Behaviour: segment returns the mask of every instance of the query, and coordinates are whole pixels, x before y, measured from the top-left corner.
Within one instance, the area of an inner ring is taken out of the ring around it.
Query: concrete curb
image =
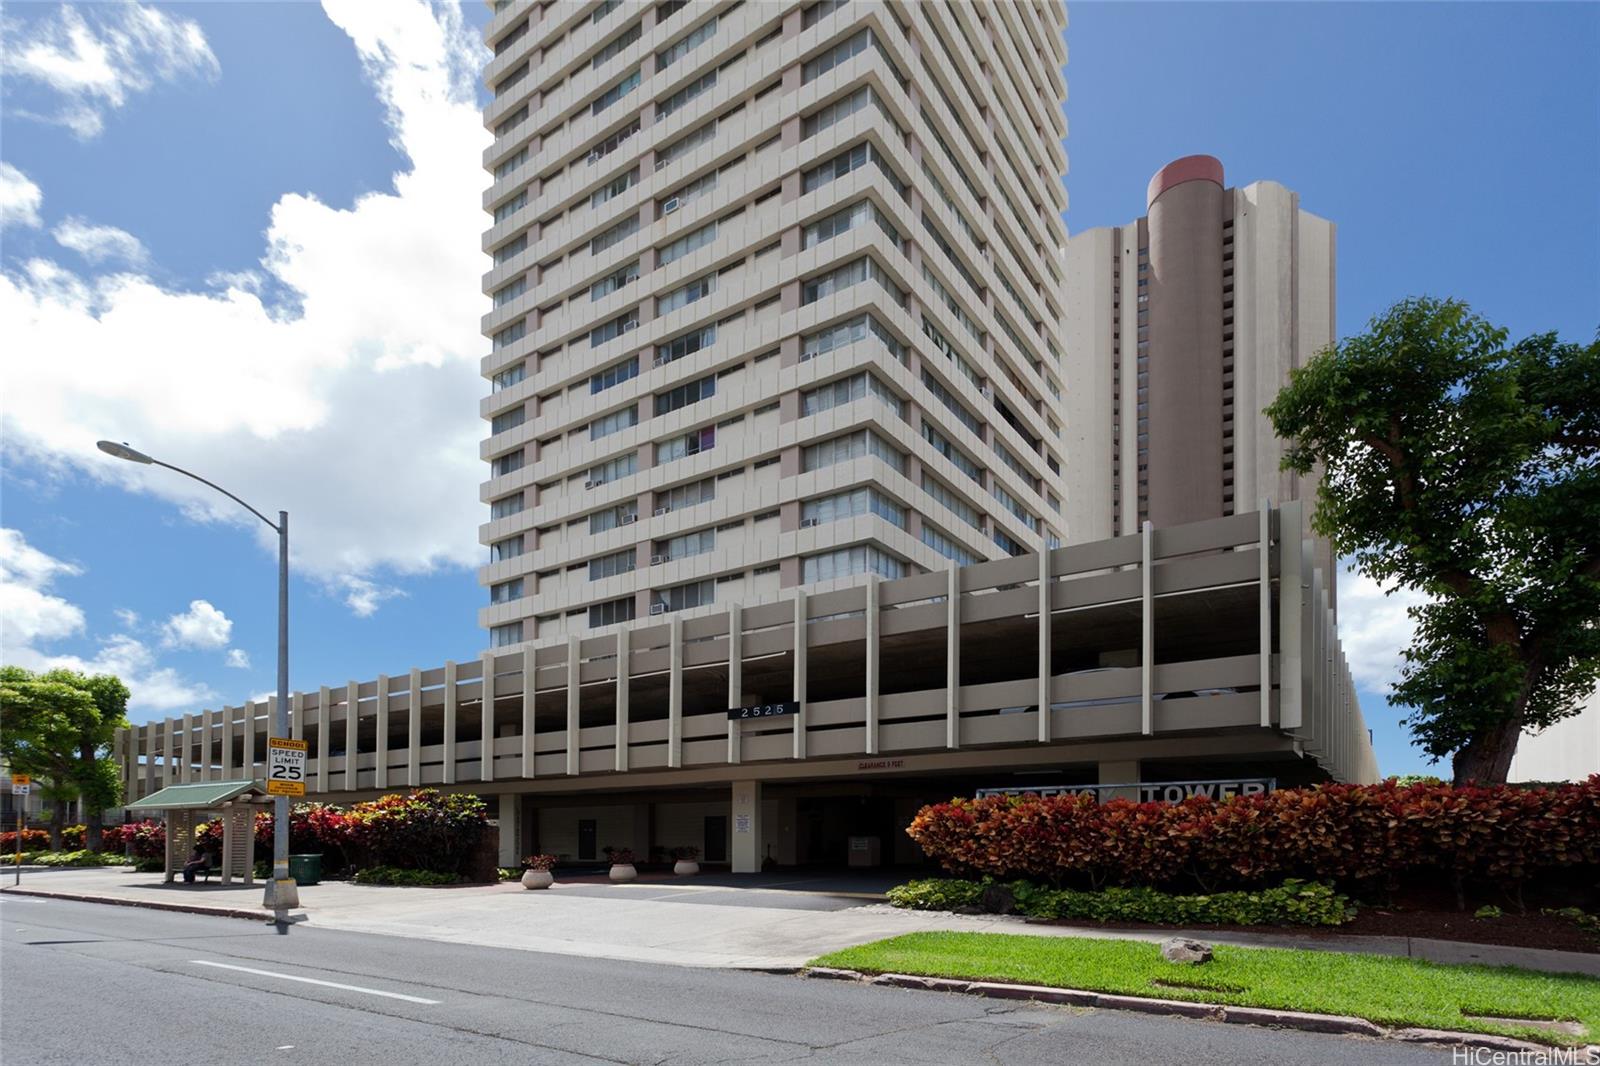
[[[992,998],[1032,1001],[1067,1006],[1123,1010],[1220,1022],[1284,1028],[1328,1034],[1361,1036],[1370,1038],[1488,1048],[1499,1051],[1548,1053],[1554,1046],[1503,1036],[1421,1028],[1389,1029],[1362,1018],[1110,994],[1084,990],[901,974],[870,974],[846,969],[811,967],[800,970],[803,977],[856,981],[874,985],[918,990],[980,995]]]
[[[272,921],[266,912],[157,901],[5,887],[0,892],[9,895],[151,909],[262,922]]]

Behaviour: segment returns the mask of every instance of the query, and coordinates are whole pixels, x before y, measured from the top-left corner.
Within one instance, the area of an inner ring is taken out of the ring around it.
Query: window
[[[635,599],[630,596],[608,602],[591,605],[588,610],[588,624],[592,628],[615,624],[631,620],[635,617]]]
[[[501,265],[523,253],[527,247],[527,233],[523,233],[493,251],[493,258],[496,265]]]
[[[898,246],[902,239],[887,217],[868,201],[862,201],[807,226],[803,232],[802,247],[809,248],[871,221],[875,223],[888,237],[891,243]]]
[[[996,528],[991,539],[1011,556],[1019,556],[1027,554],[1027,549],[1013,538]]]
[[[495,42],[493,51],[496,56],[503,54],[513,44],[527,34],[530,24],[526,19],[514,29]],[[497,12],[499,8],[497,3]]]
[[[665,215],[678,210],[702,196],[717,189],[719,171],[711,171],[658,201],[658,214]]]
[[[507,560],[522,555],[524,550],[523,536],[519,534],[490,544],[490,563]]]
[[[803,10],[802,23],[802,28],[808,28],[845,5],[849,0],[818,0],[818,2],[810,4]]]
[[[633,547],[592,559],[588,562],[588,581],[595,581],[633,571],[635,567],[637,553]]]
[[[605,484],[633,474],[637,468],[637,453],[628,453],[591,468],[588,477],[589,482],[596,486]]]
[[[491,462],[491,477],[499,477],[521,469],[524,464],[524,449],[519,449],[496,457]]]
[[[513,197],[495,208],[494,215],[495,224],[502,223],[527,204],[527,191],[524,187]]]
[[[715,601],[715,582],[708,579],[654,591],[652,595],[653,613],[660,613],[655,608],[670,612],[711,604]]]
[[[597,69],[619,55],[642,36],[641,24],[635,22],[595,54],[591,60],[591,69]],[[607,0],[596,11],[597,15],[607,14],[616,7],[620,0]],[[549,52],[550,48],[546,47],[545,52]]]
[[[520,362],[510,367],[497,373],[491,378],[492,392],[502,391],[524,380],[526,375],[526,362]]]
[[[924,384],[964,426],[981,438],[983,422],[974,415],[936,378],[927,371],[922,370],[922,380]]]
[[[641,80],[640,71],[636,68],[622,79],[594,100],[591,105],[591,116],[598,115],[627,96],[639,86]]]
[[[852,491],[805,501],[802,506],[802,526],[815,525],[863,515],[875,514],[903,529],[906,523],[906,510],[874,489],[860,488]]]
[[[588,518],[588,526],[590,534],[597,534],[629,523],[637,519],[637,500],[632,500],[592,514]]]
[[[860,144],[804,172],[802,176],[802,193],[809,193],[855,170],[872,162],[890,181],[897,191],[904,195],[905,185],[876,149],[866,144]]]
[[[921,537],[922,542],[940,554],[964,566],[980,562],[980,557],[960,545],[936,527],[924,521],[922,526]]]
[[[806,446],[802,453],[802,469],[807,472],[871,455],[877,456],[898,472],[904,472],[904,456],[874,433],[868,430],[859,430],[853,433]]]
[[[971,526],[981,529],[981,518],[978,509],[967,503],[935,478],[925,473],[922,478],[922,487],[933,499],[942,504]]]
[[[717,131],[717,119],[713,119],[657,152],[655,158],[655,169],[661,170],[714,139]]]
[[[806,361],[834,350],[871,337],[881,344],[899,361],[904,363],[906,359],[904,347],[874,315],[863,314],[837,324],[803,336],[800,361]]]
[[[522,275],[508,285],[496,291],[493,295],[493,305],[497,308],[526,293],[526,275]]]
[[[526,77],[529,72],[529,63],[525,61],[500,80],[494,87],[494,97],[499,97]]]
[[[639,260],[635,260],[595,282],[591,287],[591,302],[598,300],[629,285],[640,276]]]
[[[922,436],[933,446],[935,450],[949,459],[956,467],[973,480],[981,483],[981,469],[978,464],[940,433],[929,423],[924,421],[922,425]]]
[[[635,329],[638,324],[638,315],[637,308],[626,312],[592,330],[590,334],[590,348],[597,347]]]
[[[715,427],[705,427],[656,444],[656,464],[662,464],[710,450],[715,447]]]
[[[713,69],[690,82],[667,97],[657,105],[657,119],[665,118],[713,87],[717,84],[719,71]]]
[[[887,116],[887,112],[870,86],[863,86],[855,91],[825,106],[804,119],[802,129],[802,139],[808,139],[856,113],[869,107],[875,107]]]
[[[637,183],[639,172],[638,167],[634,167],[611,180],[591,194],[591,207],[596,208],[618,196]]]
[[[656,54],[656,71],[662,71],[709,39],[717,32],[718,18],[713,17],[683,38]]]
[[[663,557],[661,561],[679,560],[712,551],[715,546],[715,531],[711,528],[677,536],[658,542],[657,553]]]
[[[510,581],[490,585],[490,604],[496,604],[506,603],[522,598],[524,585],[522,577],[518,577]]]
[[[589,424],[589,437],[592,442],[638,424],[639,419],[637,403],[596,419]]]
[[[1031,515],[1024,506],[1005,489],[997,484],[993,484],[990,491],[998,502],[1031,529],[1038,530],[1039,526],[1039,520]]]
[[[905,562],[873,546],[859,545],[802,558],[802,582],[811,583],[867,573],[875,573],[888,580],[905,576]]]
[[[869,257],[863,257],[816,277],[806,280],[802,288],[802,304],[812,303],[870,279],[874,281],[899,305],[904,305],[906,295],[886,274],[882,267]]]
[[[621,6],[623,0],[602,0],[591,13],[591,24],[597,24]]]
[[[591,376],[589,380],[590,394],[596,394],[638,375],[638,356],[633,357],[605,369]]]
[[[713,272],[695,279],[657,298],[656,311],[657,316],[662,316],[701,299],[715,292],[717,287],[717,274]]]
[[[826,50],[805,63],[803,67],[803,83],[808,83],[821,75],[872,47],[874,41],[870,30],[864,29]]]
[[[658,250],[657,259],[657,266],[665,266],[694,251],[711,243],[716,238],[718,223],[714,221],[677,239]]]
[[[981,346],[984,341],[984,332],[973,319],[969,317],[958,302],[924,261],[922,268],[923,277],[948,310]]]
[[[706,478],[676,487],[666,492],[656,494],[656,509],[671,512],[680,510],[714,500],[716,496],[716,478]]]
[[[592,238],[590,242],[590,250],[592,255],[598,254],[637,232],[640,227],[639,215],[636,213],[621,220]]]
[[[497,648],[504,647],[520,643],[523,639],[521,621],[491,627],[490,633],[491,646]]]
[[[636,118],[622,128],[603,139],[591,148],[587,155],[587,162],[592,165],[613,152],[640,130],[640,121]]]
[[[492,520],[508,517],[524,510],[524,494],[520,491],[491,502],[491,509],[490,516]]]
[[[808,416],[841,406],[870,395],[892,409],[896,416],[903,416],[903,404],[899,397],[873,375],[866,372],[860,372],[849,377],[840,379],[821,386],[801,391],[801,416]]]
[[[652,412],[653,416],[659,416],[692,404],[715,395],[717,375],[710,375],[657,394],[654,398]]]
[[[519,405],[513,409],[494,415],[491,421],[491,435],[500,434],[523,424],[526,419],[526,412],[525,405]]]
[[[498,331],[493,335],[493,344],[496,349],[503,348],[523,338],[526,334],[526,319],[522,318]]]
[[[660,366],[674,361],[710,345],[715,341],[716,328],[713,324],[656,346],[655,365]]]
[[[932,341],[935,348],[948,359],[976,386],[982,389],[983,385],[982,377],[934,323],[924,314],[921,321],[923,333]]]

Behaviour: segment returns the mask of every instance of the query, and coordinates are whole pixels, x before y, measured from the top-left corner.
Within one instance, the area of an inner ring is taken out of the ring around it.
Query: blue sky
[[[8,394],[0,494],[6,551],[6,658],[118,668],[135,677],[137,719],[264,693],[273,687],[273,556],[266,532],[171,477],[99,460],[93,438],[122,438],[231,486],[262,510],[290,509],[297,540],[292,685],[307,688],[477,653],[477,583],[477,333],[482,132],[474,112],[476,2],[437,20],[397,0],[386,5],[224,3],[149,7],[165,17],[163,34],[131,35],[121,5],[13,5],[8,66],[35,45],[78,60],[53,76],[8,74],[5,99],[6,222],[0,247],[0,313],[24,324],[4,354]],[[1550,328],[1586,340],[1600,324],[1598,95],[1592,73],[1600,32],[1596,5],[1072,4],[1069,37],[1069,230],[1122,222],[1142,213],[1145,181],[1167,160],[1196,151],[1219,155],[1232,182],[1274,178],[1301,192],[1303,207],[1339,223],[1339,331],[1347,334],[1392,300],[1418,292],[1461,296],[1517,334]],[[1393,603],[1355,588],[1344,619],[1349,647],[1371,652],[1374,685],[1404,628]],[[1362,700],[1386,772],[1424,769],[1379,694]],[[70,9],[101,50],[71,53]]]

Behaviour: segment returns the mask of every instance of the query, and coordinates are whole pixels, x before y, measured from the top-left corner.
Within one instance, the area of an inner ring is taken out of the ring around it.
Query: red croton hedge
[[[1226,885],[1261,884],[1295,876],[1347,882],[1389,882],[1422,870],[1445,872],[1455,883],[1469,876],[1519,881],[1537,871],[1600,864],[1600,774],[1584,782],[1539,789],[1384,783],[1370,786],[1326,785],[1218,801],[1198,796],[1177,804],[1096,801],[1092,795],[963,799],[923,807],[906,831],[929,856],[956,874],[1109,885],[1164,885],[1188,880],[1210,890]]]

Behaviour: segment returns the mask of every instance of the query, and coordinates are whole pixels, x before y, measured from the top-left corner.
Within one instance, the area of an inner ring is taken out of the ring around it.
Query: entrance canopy
[[[216,810],[221,814],[223,826],[223,848],[218,863],[222,885],[230,884],[237,877],[247,886],[253,883],[254,814],[257,807],[271,799],[255,780],[240,781],[187,783],[169,786],[125,806],[127,811],[160,812],[166,820],[166,839],[164,881],[170,882],[186,863],[192,851],[197,815]]]

